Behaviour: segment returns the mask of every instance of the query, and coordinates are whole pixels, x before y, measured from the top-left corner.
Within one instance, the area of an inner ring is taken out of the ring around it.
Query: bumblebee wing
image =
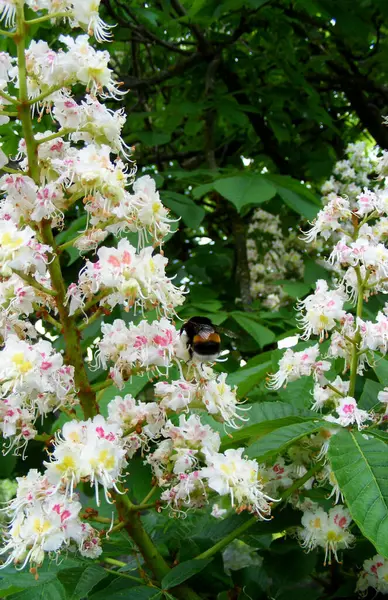
[[[216,330],[217,332],[227,336],[234,339],[237,339],[239,336],[230,330],[220,327],[217,326]]]
[[[196,333],[198,336],[205,340],[213,333],[215,333],[215,331],[214,327],[204,324],[206,325],[202,324],[198,326]]]

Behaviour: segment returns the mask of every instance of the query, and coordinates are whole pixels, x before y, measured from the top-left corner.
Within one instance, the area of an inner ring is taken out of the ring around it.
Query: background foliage
[[[276,393],[268,393],[264,384],[267,373],[275,370],[280,354],[275,341],[292,334],[297,326],[291,305],[272,311],[252,296],[246,246],[248,228],[254,208],[260,207],[279,217],[283,232],[296,231],[303,220],[312,219],[320,208],[320,186],[329,177],[335,162],[343,157],[346,144],[362,139],[388,149],[388,129],[381,123],[388,110],[387,66],[388,52],[387,32],[388,6],[386,0],[299,0],[251,0],[137,1],[105,1],[101,15],[108,22],[117,24],[109,49],[117,77],[129,91],[124,100],[129,117],[124,134],[125,141],[132,146],[139,171],[153,174],[161,191],[162,200],[180,220],[176,232],[167,243],[164,251],[170,259],[170,274],[188,285],[191,294],[178,316],[183,319],[199,313],[236,332],[237,340],[224,339],[224,347],[231,351],[221,369],[229,372],[229,383],[238,385],[239,395],[256,404],[250,416],[252,429],[243,430],[245,438],[256,437],[249,454],[262,460],[271,458],[317,426],[309,417],[311,381],[305,378]],[[284,508],[270,524],[256,523],[242,538],[263,557],[262,568],[250,567],[225,574],[219,554],[195,567],[190,584],[205,597],[219,600],[257,598],[298,599],[302,593],[312,598],[354,597],[356,570],[375,552],[371,543],[360,536],[355,548],[345,554],[343,566],[324,567],[321,553],[305,554],[292,537],[277,536],[300,522],[297,512]],[[37,598],[131,598],[139,600],[162,597],[162,593],[124,576],[139,567],[135,553],[116,579],[101,567],[69,558],[59,566],[48,565],[32,587],[28,574],[6,575],[0,582],[1,596],[24,600]],[[192,515],[183,521],[149,513],[143,516],[163,553],[181,563],[215,544],[250,517],[240,515],[217,523],[206,514]],[[1,459],[1,477],[7,478],[42,464],[41,444],[32,442],[27,462],[8,456]],[[381,360],[375,373],[362,383],[361,407],[370,409],[377,392],[388,384],[388,366]],[[319,270],[314,257],[306,256],[303,279],[290,284],[278,283],[292,299],[310,292]],[[127,485],[139,501],[150,488],[150,474],[140,461],[132,461]],[[105,548],[110,557],[129,557],[128,539],[116,534]],[[71,248],[62,255],[68,282],[73,281],[79,269],[78,253]],[[145,378],[134,378],[125,391],[149,397],[152,389]],[[333,464],[353,449],[344,432],[332,450]],[[65,243],[84,225],[74,208],[72,227],[58,235],[58,242]],[[85,349],[93,341],[102,321],[97,320],[82,333]],[[43,23],[38,34],[49,41],[60,32]],[[1,127],[6,152],[16,154],[6,125]],[[163,583],[165,591],[187,578],[189,571]],[[107,389],[100,396],[102,411],[115,392]],[[130,317],[117,308],[109,319]],[[386,538],[378,541],[380,552],[388,552]],[[375,439],[379,452],[386,452],[384,441]],[[63,417],[43,428],[56,430]],[[378,307],[371,302],[368,310],[374,315]],[[317,493],[324,502],[326,492],[323,488]],[[100,374],[97,370],[90,376],[97,382]],[[237,431],[233,443],[240,441]]]

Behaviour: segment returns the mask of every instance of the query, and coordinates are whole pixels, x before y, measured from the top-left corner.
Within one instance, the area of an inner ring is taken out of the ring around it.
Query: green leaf
[[[157,146],[167,144],[171,138],[171,134],[163,132],[149,131],[143,131],[141,132],[136,132],[135,134],[137,138],[147,146]]]
[[[70,224],[66,229],[61,232],[55,237],[55,241],[57,245],[62,244],[78,236],[81,232],[85,230],[87,222],[87,217],[84,213],[83,215],[77,218],[73,221]]]
[[[364,386],[363,391],[359,400],[358,403],[359,408],[369,411],[382,406],[377,397],[379,392],[383,389],[383,385],[381,383],[368,379],[366,379]]]
[[[90,565],[72,569],[67,569],[63,570],[58,573],[58,578],[66,590],[68,600],[79,600],[88,595],[95,585],[108,576],[106,572],[103,568],[96,565]]]
[[[137,583],[123,577],[117,576],[114,580],[110,582],[107,586],[101,589],[94,593],[92,592],[88,597],[88,599],[93,600],[110,600],[115,597],[116,594],[120,592],[121,594],[124,590],[127,594],[130,587],[138,587]],[[137,575],[137,573],[134,574]]]
[[[258,175],[238,176],[220,179],[215,181],[213,185],[214,189],[233,204],[239,212],[247,205],[256,205],[267,201],[276,195],[276,189],[271,183],[267,181],[265,177],[257,174]]]
[[[65,589],[62,585],[58,579],[55,579],[51,581],[42,582],[42,584],[31,587],[24,590],[16,594],[12,598],[12,600],[67,600]]]
[[[158,588],[147,586],[137,586],[131,587],[131,583],[130,581],[126,588],[116,590],[111,593],[109,592],[108,596],[104,595],[105,600],[159,600],[163,597],[161,592]],[[92,595],[91,599],[95,597]]]
[[[310,285],[310,287],[315,285],[317,279],[322,279],[329,280],[330,278],[329,272],[321,265],[317,263],[311,259],[304,259],[304,282]]]
[[[375,437],[381,440],[385,443],[388,443],[388,432],[383,431],[375,429],[370,429],[368,432],[368,434],[370,434]]]
[[[319,209],[314,205],[305,200],[305,199],[294,192],[284,187],[278,186],[277,189],[279,195],[282,199],[289,207],[302,216],[310,220],[314,219]]]
[[[377,353],[374,353],[374,362],[373,369],[375,372],[380,383],[384,385],[384,386],[388,386],[388,360],[387,360]]]
[[[304,198],[304,199],[312,204],[315,204],[319,209],[322,208],[322,203],[319,197],[314,193],[305,185],[298,180],[286,175],[268,174],[264,176],[272,183],[276,185],[276,187],[280,186],[286,188],[291,191]]]
[[[271,343],[275,340],[276,336],[271,330],[264,326],[259,323],[252,317],[245,313],[233,312],[229,314],[247,333],[253,337],[261,348]]]
[[[206,312],[209,313],[217,313],[221,310],[223,305],[222,304],[219,300],[204,300],[200,302],[196,301],[192,303],[193,308],[198,309],[199,309],[201,315]]]
[[[316,215],[319,210],[321,205],[318,199],[304,186],[297,181],[287,176],[271,175],[267,175],[266,178],[271,182],[276,185],[276,189],[278,194],[282,199],[286,205],[305,218],[312,220]]]
[[[161,583],[163,589],[169,589],[178,585],[182,583],[190,578],[197,573],[203,570],[213,559],[212,557],[204,559],[194,559],[183,562],[178,565],[171,570],[163,579]]]
[[[278,285],[282,285],[284,292],[293,298],[301,298],[305,296],[311,289],[310,285],[302,282],[284,281],[277,281],[273,283]]]
[[[198,229],[206,214],[204,209],[196,204],[191,198],[185,195],[170,191],[161,191],[162,203],[172,210],[176,215],[180,216],[187,226],[193,229]]]
[[[322,420],[317,418],[313,421],[311,420],[307,422],[297,423],[278,428],[263,437],[248,447],[246,453],[248,457],[255,458],[259,461],[266,461],[277,455],[282,453],[286,448],[296,442],[303,437],[311,434],[322,428]]]
[[[211,183],[203,184],[194,188],[192,191],[192,195],[194,199],[199,199],[201,198],[210,192],[214,190],[214,186],[212,181]]]
[[[33,587],[35,588],[56,581],[56,572],[47,572],[39,573],[39,578],[37,581],[32,574],[25,572],[19,572],[15,570],[14,566],[0,571],[0,590],[5,589],[13,585],[17,586],[18,588],[27,589]]]
[[[353,519],[356,523],[365,537],[373,543],[379,553],[388,558],[388,480],[387,475],[388,453],[388,446],[382,441],[363,434],[342,429],[339,433],[331,437],[328,454],[336,479],[343,494]]]
[[[295,381],[289,382],[286,387],[278,390],[278,394],[284,403],[285,401],[297,409],[305,409],[311,407],[313,398],[311,394],[313,387],[313,378],[311,377],[303,377]]]
[[[15,586],[11,586],[6,589],[2,589],[1,592],[1,597],[2,599],[21,591],[21,588]]]
[[[256,441],[277,429],[285,427],[292,424],[303,423],[317,419],[317,414],[312,412],[299,410],[288,404],[281,402],[263,402],[263,403],[251,405],[250,410],[245,414],[249,419],[248,424],[240,429],[233,431],[232,437],[226,436],[221,439],[223,449],[243,440],[249,440]]]
[[[248,361],[244,367],[238,369],[232,373],[228,374],[227,381],[229,385],[237,385],[239,390],[239,396],[241,397],[247,393],[265,377],[272,367],[272,351],[267,351],[259,354]]]
[[[3,456],[2,452],[6,447],[3,439],[0,442],[0,475],[2,479],[8,478],[12,473],[16,465],[17,459],[12,453],[11,451],[7,454]]]

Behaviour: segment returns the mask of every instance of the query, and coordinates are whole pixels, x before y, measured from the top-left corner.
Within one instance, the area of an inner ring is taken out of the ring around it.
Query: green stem
[[[235,539],[242,535],[246,531],[251,527],[258,522],[257,516],[254,516],[239,527],[234,530],[229,534],[222,539],[207,550],[194,558],[201,559],[208,558],[212,556],[218,552],[222,550]]]
[[[341,392],[334,386],[330,383],[327,383],[324,385],[333,391],[338,395],[341,397],[345,397],[345,395]]]
[[[14,174],[23,176],[24,174],[25,176],[25,172],[9,167],[3,166],[0,170],[6,173]]]
[[[146,585],[145,581],[143,579],[123,573],[119,571],[117,571],[103,567],[106,572],[134,581],[142,585],[142,586]],[[108,562],[108,559],[105,559],[105,562]],[[122,565],[126,566],[125,563]]]
[[[16,32],[8,32],[10,31],[0,29],[0,35],[8,37],[12,37],[11,38],[15,36]]]
[[[62,244],[57,247],[57,251],[60,253],[62,253],[66,248],[71,247],[72,247],[76,240],[77,240],[85,234],[83,233]]]
[[[159,582],[170,572],[170,567],[160,553],[143,527],[138,513],[133,511],[138,508],[133,505],[127,495],[123,495],[115,494],[116,504],[121,520],[126,521],[126,529],[128,533],[137,546],[143,557],[146,564]],[[173,595],[181,600],[200,600],[200,597],[192,590],[187,586],[181,585],[171,590]]]
[[[147,503],[154,494],[158,488],[157,484],[156,486],[155,484],[144,498],[141,503],[142,504],[143,504]]]
[[[52,439],[53,437],[53,436],[49,434],[44,433],[42,434],[38,434],[33,438],[35,441],[39,441],[45,443]]]
[[[56,328],[58,332],[62,332],[62,327],[61,323],[51,316],[46,310],[42,310],[41,312],[41,316],[44,321],[46,321],[52,325]]]
[[[350,375],[349,392],[349,396],[354,397],[355,391],[357,374],[359,345],[361,340],[361,334],[359,330],[356,330],[354,337],[354,344],[352,347],[350,367]],[[357,326],[357,319],[362,317],[363,304],[364,282],[363,283],[360,267],[356,266],[358,267],[354,267],[356,273],[357,279],[357,296],[356,319],[356,328]]]
[[[142,502],[142,503],[134,505],[133,504],[132,512],[146,510],[152,508],[153,508],[156,506],[156,502],[150,502],[146,503]]]
[[[322,469],[323,464],[320,460],[312,466],[302,477],[297,480],[288,488],[281,494],[281,500],[283,501],[290,497],[295,491],[301,487],[318,471]]]
[[[101,517],[98,515],[94,515],[89,517],[86,513],[83,517],[85,520],[92,521],[103,524],[108,524],[110,525],[112,521],[110,518],[105,517]],[[108,562],[107,560],[104,562]]]
[[[50,296],[54,296],[58,295],[56,291],[45,287],[37,282],[34,277],[25,274],[19,270],[12,268],[13,272],[18,275],[21,279],[27,283],[32,287],[41,292]]]
[[[113,527],[112,528],[109,532],[109,536],[110,534],[118,532],[125,528],[127,524],[125,522],[121,522],[119,523]],[[108,533],[107,531],[107,535],[108,537]]]
[[[90,418],[99,413],[95,394],[90,385],[85,366],[80,341],[80,335],[77,329],[74,316],[70,316],[66,304],[66,291],[58,255],[54,253],[55,258],[48,266],[53,287],[57,291],[56,302],[58,312],[63,329],[67,362],[74,367],[74,378],[81,406],[83,410],[85,418]],[[44,243],[54,247],[55,244],[53,236],[50,222],[43,221],[41,227],[41,232]]]
[[[122,568],[127,566],[127,563],[124,562],[113,558],[107,557],[108,558],[104,558],[104,562]]]
[[[1,97],[6,100],[10,103],[14,105],[18,105],[19,103],[19,101],[15,98],[0,90],[0,97]]]
[[[53,93],[67,87],[67,83],[65,83],[61,85],[60,84],[50,87],[49,89],[37,96],[29,100],[28,103],[31,106],[40,102],[44,100]]]
[[[80,309],[76,310],[73,316],[74,318],[78,318],[83,315],[91,308],[107,296],[112,293],[112,289],[105,289],[85,303],[82,310]]]
[[[99,307],[88,320],[83,322],[79,325],[78,326],[78,330],[81,331],[85,329],[90,325],[102,315],[104,314],[104,309],[101,307]]]
[[[109,387],[114,383],[112,379],[108,379],[108,380],[95,384],[91,386],[91,389],[95,392],[102,390]]]
[[[27,26],[28,25],[33,25],[41,23],[50,20],[58,18],[64,18],[71,17],[73,13],[72,11],[62,11],[60,12],[52,13],[41,17],[26,21]]]
[[[33,133],[32,123],[28,98],[26,65],[25,54],[26,27],[24,17],[24,3],[16,3],[17,27],[17,36],[15,40],[17,47],[17,54],[19,78],[19,113],[22,124],[28,158],[29,174],[39,186],[40,180],[40,173],[37,155],[37,148]]]
[[[69,134],[74,132],[78,130],[71,128],[62,128],[57,132],[50,135],[44,138],[41,138],[36,141],[37,145],[39,145],[53,140],[59,138],[57,137],[62,137]]]

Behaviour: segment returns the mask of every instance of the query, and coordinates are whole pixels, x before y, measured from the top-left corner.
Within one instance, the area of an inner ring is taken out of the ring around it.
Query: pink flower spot
[[[108,260],[108,263],[115,267],[120,267],[120,261],[115,256],[111,255]]]
[[[273,470],[274,472],[279,474],[283,474],[285,470],[284,469],[283,467],[279,467],[281,466],[277,464],[275,466],[274,464]]]
[[[105,433],[103,428],[101,427],[97,427],[96,430],[96,432],[100,438],[104,438],[105,437]]]
[[[127,265],[129,265],[131,262],[131,256],[129,252],[128,251],[124,251],[122,257],[122,262]]]
[[[142,346],[147,344],[147,340],[146,336],[137,336],[134,344],[134,348],[138,348]]]
[[[64,510],[62,514],[61,515],[61,523],[62,523],[71,516],[71,512],[68,510]]]
[[[334,519],[334,521],[339,527],[343,528],[347,525],[347,521],[346,517],[342,516],[343,517],[339,518],[339,515],[336,515]]]

